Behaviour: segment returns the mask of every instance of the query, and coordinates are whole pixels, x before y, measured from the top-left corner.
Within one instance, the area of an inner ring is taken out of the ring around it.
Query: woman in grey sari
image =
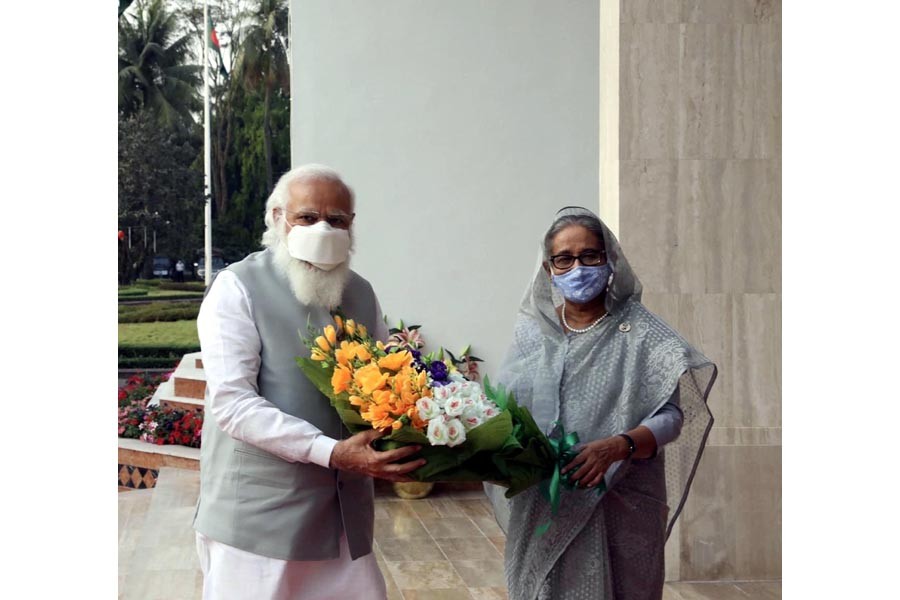
[[[662,597],[665,541],[684,502],[713,420],[705,402],[716,375],[716,366],[640,303],[641,287],[611,232],[590,210],[571,207],[560,210],[542,242],[542,259],[523,299],[516,322],[514,340],[497,377],[533,415],[538,425],[547,433],[578,432],[581,441],[576,458],[564,468],[582,489],[563,490],[559,512],[552,517],[549,503],[535,487],[506,501],[500,488],[487,486],[498,520],[507,532],[505,564],[511,600],[555,599],[657,600]],[[535,529],[552,519],[551,528],[541,535]]]

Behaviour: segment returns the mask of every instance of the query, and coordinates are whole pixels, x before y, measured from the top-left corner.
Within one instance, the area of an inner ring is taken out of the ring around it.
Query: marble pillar
[[[645,286],[644,303],[669,322],[716,363],[720,373],[709,402],[716,421],[685,510],[667,548],[667,576],[670,580],[779,579],[781,574],[781,6],[778,0],[609,0],[617,6],[601,12],[601,82],[609,83],[600,100],[614,94],[617,104],[601,110],[601,180],[601,191],[611,194],[600,202],[601,213],[615,218],[622,246]],[[603,54],[603,35],[619,40],[616,55]]]

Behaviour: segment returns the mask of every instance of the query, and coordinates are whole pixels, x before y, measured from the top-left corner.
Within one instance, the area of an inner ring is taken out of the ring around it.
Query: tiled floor
[[[494,521],[488,502],[480,492],[437,493],[423,500],[404,500],[388,495],[376,497],[375,554],[388,586],[388,597],[393,600],[507,599],[503,570],[504,535]],[[119,598],[141,600],[195,600],[201,597],[202,579],[196,557],[193,533],[190,526],[199,487],[198,472],[164,467],[155,489],[119,493]],[[781,598],[781,582],[723,583],[675,583],[666,585],[664,600],[772,600]]]

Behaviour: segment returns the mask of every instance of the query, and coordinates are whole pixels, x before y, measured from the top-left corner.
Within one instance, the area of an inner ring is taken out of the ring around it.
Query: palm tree
[[[168,126],[193,122],[192,112],[200,111],[201,106],[197,91],[200,84],[201,66],[188,62],[194,58],[190,48],[192,41],[191,35],[181,29],[174,13],[166,11],[161,0],[151,0],[135,2],[136,10],[130,15],[126,15],[119,19],[118,81],[119,111],[126,118],[148,108],[154,113],[159,123]]]
[[[286,0],[256,0],[252,8],[244,15],[242,31],[242,42],[238,51],[238,58],[236,62],[236,75],[247,89],[253,89],[261,91],[264,97],[263,131],[267,189],[272,189],[273,185],[272,137],[270,121],[270,110],[272,95],[278,93],[289,93],[289,74],[287,41],[288,25],[288,10]]]

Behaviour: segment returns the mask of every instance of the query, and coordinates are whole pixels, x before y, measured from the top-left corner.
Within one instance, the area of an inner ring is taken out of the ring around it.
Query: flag
[[[219,72],[226,78],[229,76],[223,60],[220,47],[220,43],[215,29],[210,18],[208,18],[208,24],[209,35],[208,44],[210,48],[215,50],[218,58]]]

